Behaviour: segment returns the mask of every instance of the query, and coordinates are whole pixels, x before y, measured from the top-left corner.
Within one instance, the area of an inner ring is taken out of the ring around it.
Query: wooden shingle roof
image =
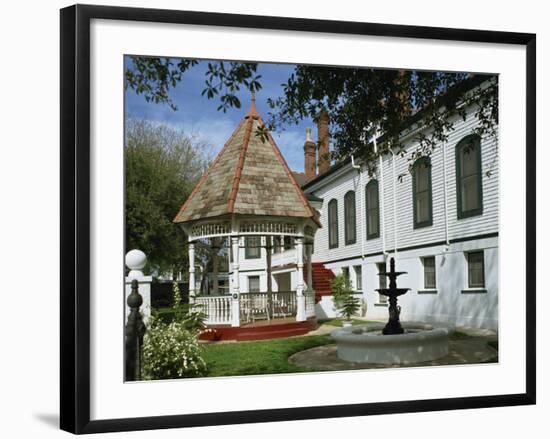
[[[174,219],[175,224],[228,214],[233,214],[311,218],[318,223],[317,212],[312,208],[281,154],[270,133],[266,137],[257,135],[258,129],[265,126],[255,107],[254,98],[252,98],[250,109],[215,159],[204,174]]]

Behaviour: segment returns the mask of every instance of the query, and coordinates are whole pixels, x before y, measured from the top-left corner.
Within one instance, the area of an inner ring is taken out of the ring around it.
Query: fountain
[[[395,272],[395,261],[393,256],[390,261],[390,272],[379,273],[379,276],[386,276],[390,279],[389,288],[381,289],[376,289],[376,291],[385,296],[389,297],[389,320],[382,332],[384,335],[399,334],[403,334],[404,330],[401,325],[399,318],[401,308],[397,304],[397,297],[404,294],[411,289],[407,288],[397,288],[397,277],[407,272]]]
[[[330,335],[336,340],[338,357],[346,361],[363,363],[384,364],[411,364],[434,360],[449,355],[449,345],[448,341],[449,329],[445,327],[437,327],[428,324],[413,322],[399,322],[401,307],[397,305],[397,298],[407,292],[410,288],[397,288],[397,277],[407,272],[395,272],[395,260],[391,257],[390,264],[390,271],[378,274],[389,278],[389,288],[375,290],[389,298],[389,318],[387,324],[379,323],[359,325],[335,330]]]

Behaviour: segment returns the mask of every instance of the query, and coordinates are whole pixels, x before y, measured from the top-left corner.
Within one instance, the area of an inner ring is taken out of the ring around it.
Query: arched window
[[[329,248],[334,248],[338,247],[338,208],[336,199],[332,199],[328,205],[328,217],[329,231],[328,229],[329,237]]]
[[[365,192],[366,216],[367,239],[379,238],[380,234],[380,222],[379,217],[380,213],[379,204],[379,199],[378,180],[372,180],[366,185]]]
[[[459,219],[479,215],[482,213],[482,175],[480,137],[476,135],[470,135],[461,140],[456,147],[456,169],[457,215]]]
[[[414,228],[419,228],[429,226],[431,226],[433,222],[432,217],[432,202],[431,167],[431,161],[429,157],[423,157],[415,161],[412,171],[413,183],[413,208]]]
[[[348,191],[344,197],[344,206],[345,228],[345,241],[346,245],[356,243],[356,210],[355,191]]]

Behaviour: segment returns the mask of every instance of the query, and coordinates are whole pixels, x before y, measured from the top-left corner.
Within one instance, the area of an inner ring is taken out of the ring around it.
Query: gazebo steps
[[[210,331],[201,333],[200,340],[209,341],[226,341],[224,340],[247,341],[280,338],[299,335],[304,335],[313,330],[317,327],[317,319],[314,317],[302,322],[298,322],[292,319],[281,319],[281,321],[273,320],[271,322],[261,321],[256,323],[246,324],[240,327],[232,327],[228,325],[212,325],[208,327]]]

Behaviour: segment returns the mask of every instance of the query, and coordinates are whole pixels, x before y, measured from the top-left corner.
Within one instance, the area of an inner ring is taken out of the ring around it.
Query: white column
[[[296,239],[297,281],[296,293],[297,297],[297,312],[296,321],[306,321],[305,299],[304,292],[303,267],[303,246],[304,238],[300,237]]]
[[[312,276],[312,244],[308,244],[306,247],[307,265],[307,281],[308,291],[313,291]]]
[[[270,317],[273,318],[274,311],[273,308],[272,280],[272,253],[271,255],[272,249],[272,236],[265,236],[266,263],[267,286],[268,308],[268,312],[270,313]]]
[[[194,304],[195,294],[195,251],[193,242],[189,242],[188,252],[189,260],[189,302]]]
[[[219,244],[217,238],[214,238],[212,242],[212,248],[213,270],[213,274],[212,272],[213,280],[213,294],[218,296],[219,292],[218,267],[218,260]]]
[[[232,267],[231,286],[231,292],[232,296],[231,303],[231,308],[232,318],[231,325],[234,327],[240,327],[240,309],[239,300],[240,296],[239,273],[239,236],[235,237],[231,237],[232,249],[233,263]]]

